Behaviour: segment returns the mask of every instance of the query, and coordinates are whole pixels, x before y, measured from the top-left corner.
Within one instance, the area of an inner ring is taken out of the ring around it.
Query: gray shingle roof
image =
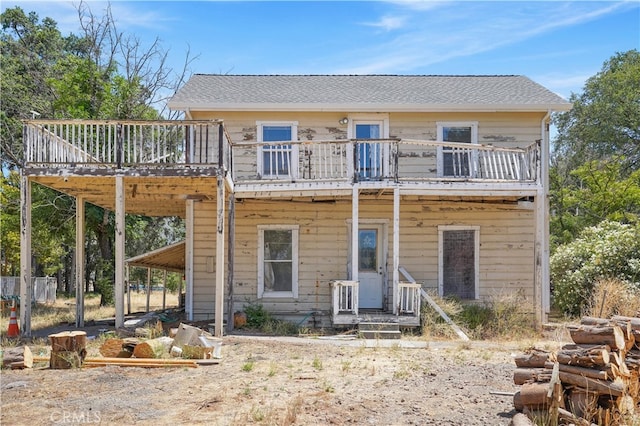
[[[391,75],[217,75],[195,74],[170,100],[169,107],[175,110],[260,110],[393,111],[500,110],[528,110],[569,109],[569,102],[526,77],[510,75],[496,76],[441,76]]]

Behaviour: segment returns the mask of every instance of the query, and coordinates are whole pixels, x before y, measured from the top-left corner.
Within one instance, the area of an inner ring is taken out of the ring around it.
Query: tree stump
[[[86,355],[86,343],[87,339],[86,332],[82,331],[67,331],[54,334],[48,336],[52,347],[50,362],[50,368],[55,369],[64,369],[77,368],[81,366]]]

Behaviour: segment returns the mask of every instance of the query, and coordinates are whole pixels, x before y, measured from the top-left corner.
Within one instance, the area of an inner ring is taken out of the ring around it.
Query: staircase
[[[399,328],[399,324],[397,321],[383,322],[373,322],[363,321],[358,324],[359,335],[366,339],[401,339],[401,333]]]

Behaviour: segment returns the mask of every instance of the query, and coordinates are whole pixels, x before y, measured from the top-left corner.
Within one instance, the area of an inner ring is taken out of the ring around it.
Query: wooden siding
[[[257,200],[244,200],[235,205],[235,253],[233,278],[234,292],[234,310],[241,310],[248,301],[257,301],[270,311],[284,316],[297,314],[301,317],[312,312],[329,313],[331,306],[330,280],[348,278],[349,248],[348,222],[351,218],[351,201],[349,197],[317,202],[306,199],[291,201]],[[400,205],[400,263],[423,287],[437,289],[438,277],[438,225],[480,225],[480,297],[485,299],[495,295],[518,292],[530,301],[533,297],[534,255],[534,211],[515,203],[505,203],[499,200],[471,201],[446,201],[421,197],[403,196]],[[257,298],[257,257],[258,225],[299,225],[299,298]],[[194,274],[194,314],[196,319],[212,318],[215,295],[215,272],[207,272],[207,257],[213,257],[211,261],[215,266],[215,202],[200,202],[195,207]],[[360,196],[360,219],[388,220],[387,287],[388,310],[392,299],[393,231],[393,198],[386,196]]]
[[[389,114],[390,137],[395,138],[434,141],[437,139],[437,122],[478,122],[478,143],[505,148],[526,148],[540,139],[540,121],[545,114],[539,113],[393,113]],[[239,112],[215,113],[193,112],[194,118],[201,119],[215,118],[224,120],[227,132],[236,146],[233,151],[233,162],[234,176],[237,181],[258,179],[257,160],[258,151],[256,146],[238,146],[244,143],[254,143],[258,141],[256,121],[271,121],[298,122],[297,141],[329,141],[347,138],[347,125],[342,125],[337,122],[350,114],[329,112],[325,113],[311,112]],[[399,178],[415,177],[427,178],[436,176],[436,148],[408,144],[400,146],[399,154]],[[300,170],[304,170],[304,155],[299,155]]]

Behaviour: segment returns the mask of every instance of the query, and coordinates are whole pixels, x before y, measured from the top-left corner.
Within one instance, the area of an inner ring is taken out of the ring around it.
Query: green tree
[[[570,242],[586,227],[595,225],[605,219],[627,222],[636,222],[640,209],[638,173],[640,162],[640,52],[636,49],[617,54],[605,62],[601,71],[587,80],[582,94],[572,94],[570,99],[573,104],[572,110],[554,115],[554,122],[558,130],[551,159],[550,178],[550,192],[552,251],[560,244]]]
[[[574,107],[569,111],[554,116],[554,123],[558,129],[558,136],[554,142],[557,166],[569,171],[590,160],[607,160],[614,157],[623,161],[623,171],[638,169],[640,157],[640,53],[637,49],[617,54],[604,63],[601,71],[587,80],[582,95],[572,94],[570,100]]]
[[[17,169],[22,165],[22,120],[32,118],[32,111],[36,111],[40,118],[122,119],[158,119],[166,112],[163,102],[185,81],[189,65],[193,59],[187,51],[183,69],[177,73],[166,65],[168,54],[156,39],[150,46],[143,46],[140,41],[119,31],[108,5],[100,16],[94,14],[87,3],[81,2],[77,7],[80,33],[62,37],[55,22],[48,17],[42,20],[33,12],[27,15],[18,7],[5,10],[0,17],[2,32],[0,39],[2,77],[0,82],[3,95],[0,107],[2,155],[2,168]],[[53,272],[61,267],[60,255],[64,255],[64,247],[74,246],[74,227],[69,225],[74,212],[74,199],[34,184],[34,243],[41,271]],[[112,302],[113,269],[113,214],[97,206],[87,205],[86,282],[94,281],[105,305]],[[131,216],[127,218],[128,249],[156,248],[170,241],[166,228],[179,220],[158,220]],[[18,208],[8,209],[3,217],[3,241],[8,243],[19,244],[19,197]],[[36,227],[38,213],[57,215],[49,218],[50,233]],[[40,205],[35,202],[35,197],[43,197]],[[11,185],[18,186],[19,180]]]

